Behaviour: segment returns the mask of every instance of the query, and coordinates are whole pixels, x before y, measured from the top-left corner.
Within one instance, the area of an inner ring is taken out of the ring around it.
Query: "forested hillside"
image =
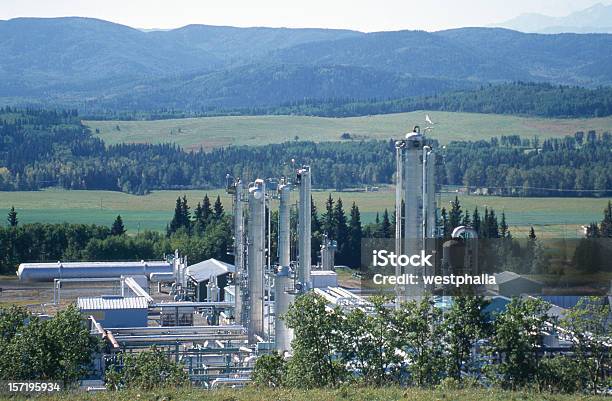
[[[34,190],[55,185],[69,189],[103,189],[143,194],[153,189],[204,188],[219,188],[225,186],[225,177],[228,173],[247,181],[259,177],[275,177],[292,174],[295,167],[291,161],[312,165],[314,169],[313,185],[317,188],[333,188],[339,190],[367,185],[392,184],[395,168],[394,141],[364,141],[347,139],[341,142],[289,142],[264,146],[219,148],[210,152],[196,151],[186,152],[173,144],[123,144],[107,146],[80,123],[76,111],[17,110],[5,108],[0,111],[0,190]],[[601,196],[612,194],[612,137],[610,133],[590,131],[561,139],[540,140],[509,136],[474,142],[452,142],[439,150],[438,180],[440,184],[484,188],[495,194],[546,196],[582,195]]]
[[[612,50],[612,34],[563,34],[549,35],[527,34],[503,29],[467,28],[439,32],[407,31],[365,33],[345,30],[217,27],[194,25],[172,30],[146,32],[106,21],[83,18],[60,18],[52,19],[18,18],[0,22],[0,104],[12,104],[72,107],[98,114],[121,111],[144,112],[177,109],[182,112],[203,114],[213,109],[274,107],[287,102],[350,99],[354,102],[409,98],[477,87],[482,84],[521,81],[583,86],[591,88],[612,84],[612,73],[608,67]]]
[[[264,103],[257,107],[247,108],[227,108],[219,107],[204,109],[197,113],[187,113],[180,111],[165,110],[154,113],[155,119],[189,115],[306,115],[330,117],[343,117],[398,113],[425,110],[500,114],[551,117],[600,117],[612,115],[612,87],[603,87],[592,89],[537,83],[514,82],[506,84],[482,86],[474,89],[450,91],[428,96],[418,96],[385,100],[361,100],[347,96],[330,99],[302,99],[277,106],[266,107]],[[424,92],[437,81],[413,80],[412,93]],[[136,113],[118,113],[124,120],[143,115]],[[449,87],[451,81],[438,81],[438,90]],[[195,105],[193,100],[188,105],[183,101],[184,108],[179,110],[193,110]],[[395,89],[384,89],[391,93],[403,87],[395,85]],[[182,99],[192,99],[188,96]],[[136,110],[147,109],[143,107]]]

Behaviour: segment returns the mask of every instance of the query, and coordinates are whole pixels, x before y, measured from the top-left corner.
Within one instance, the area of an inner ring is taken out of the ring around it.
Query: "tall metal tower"
[[[297,275],[297,280],[300,285],[302,291],[308,290],[311,286],[311,239],[312,235],[311,226],[311,170],[310,166],[304,166],[297,171],[297,177],[296,182],[299,186],[298,228],[298,249],[299,259]]]
[[[249,185],[249,194],[248,198],[249,208],[249,222],[247,231],[248,247],[248,262],[247,266],[248,276],[249,308],[248,330],[250,342],[256,342],[256,336],[264,337],[264,276],[265,254],[265,234],[266,220],[265,207],[266,197],[265,184],[263,180],[259,179]]]

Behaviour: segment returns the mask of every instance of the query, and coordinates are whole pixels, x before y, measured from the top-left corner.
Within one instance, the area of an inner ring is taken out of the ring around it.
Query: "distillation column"
[[[250,342],[256,342],[256,336],[262,337],[264,333],[264,287],[265,243],[265,229],[266,225],[265,204],[266,200],[265,191],[265,184],[263,180],[259,179],[249,186],[249,195],[248,199],[249,207],[248,242],[248,267],[249,313],[248,329]]]
[[[301,286],[301,291],[307,291],[311,285],[311,279],[310,275],[311,269],[311,177],[311,171],[310,166],[303,166],[297,173],[297,181],[299,184],[299,196],[298,221],[298,249],[299,259],[297,279]]]
[[[243,195],[244,187],[242,182],[238,179],[233,183],[232,187],[228,188],[228,192],[233,192],[234,196],[233,214],[234,222],[234,255],[235,275],[234,279],[235,291],[235,307],[234,316],[237,324],[245,324],[248,319],[246,315],[247,309],[245,306],[248,296],[246,289],[247,279],[247,274],[245,260],[244,235],[244,212]]]
[[[423,214],[423,169],[423,156],[424,138],[416,129],[415,132],[406,135],[404,151],[403,152],[403,172],[404,208],[405,221],[404,224],[404,253],[407,255],[419,254],[424,247],[423,240],[423,227],[424,223]],[[421,283],[418,285],[406,285],[402,295],[408,299],[414,299],[424,295],[424,289]],[[406,274],[415,274],[422,276],[423,272],[421,268],[409,267],[408,270],[401,273]]]
[[[278,230],[279,236],[278,240],[279,258],[279,269],[276,275],[274,284],[275,292],[275,349],[281,353],[287,351],[291,352],[291,342],[293,338],[293,329],[288,328],[283,318],[288,311],[290,304],[295,300],[295,292],[293,286],[293,279],[290,268],[290,195],[291,187],[287,184],[281,184],[278,189],[280,202],[279,205],[279,226]]]

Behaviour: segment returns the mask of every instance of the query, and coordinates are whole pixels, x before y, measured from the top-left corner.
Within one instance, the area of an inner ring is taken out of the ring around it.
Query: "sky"
[[[539,13],[552,16],[562,16],[588,7],[602,0],[347,0],[196,0],[15,0],[0,0],[0,19],[9,19],[17,17],[48,17],[75,16],[99,18],[139,28],[169,29],[191,24],[227,25],[244,27],[250,26],[345,28],[369,32],[374,31],[408,29],[421,29],[430,31],[467,26],[485,26],[504,21],[525,13]]]

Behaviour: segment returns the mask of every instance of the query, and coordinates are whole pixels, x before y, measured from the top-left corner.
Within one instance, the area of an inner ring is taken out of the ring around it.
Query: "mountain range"
[[[74,17],[45,19],[19,18],[0,22],[0,103],[72,105],[89,110],[150,110],[166,108],[201,110],[209,108],[258,107],[308,99],[383,99],[429,95],[460,89],[473,88],[485,83],[498,83],[512,81],[532,81],[593,87],[612,84],[612,34],[530,34],[499,28],[463,28],[436,32],[406,31],[364,33],[356,31],[325,29],[251,28],[193,25],[171,30],[144,31],[102,20]]]
[[[612,33],[612,4],[607,5],[598,3],[588,8],[575,12],[563,17],[553,17],[541,14],[532,13],[524,14],[494,26],[511,29],[523,32],[542,33]]]

